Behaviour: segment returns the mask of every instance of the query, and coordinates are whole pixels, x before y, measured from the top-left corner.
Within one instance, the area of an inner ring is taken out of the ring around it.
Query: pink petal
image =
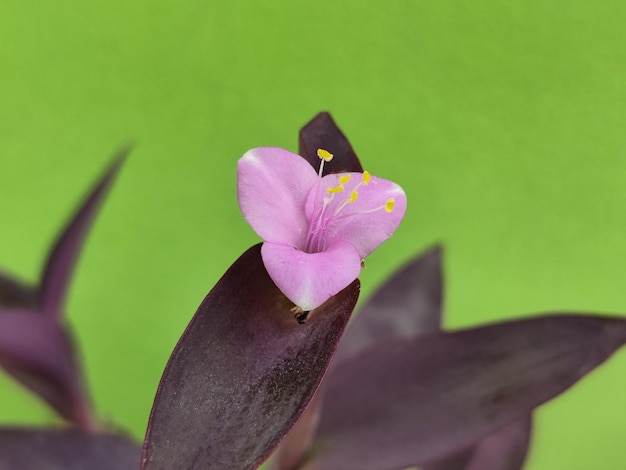
[[[239,206],[244,217],[258,235],[265,241],[301,247],[305,240],[308,224],[305,213],[305,203],[309,193],[318,180],[317,174],[310,164],[300,156],[279,148],[266,147],[250,150],[238,161],[237,174],[237,194]]]
[[[264,264],[271,278],[284,295],[296,305],[306,311],[314,309],[342,290],[358,277],[361,267],[361,259],[355,247],[346,242],[338,241],[328,247],[326,251],[315,253],[306,253],[285,245],[280,245],[267,242],[263,244],[261,252]]]
[[[328,175],[322,178],[319,190],[314,187],[307,199],[306,208],[308,217],[312,219],[321,206],[323,197],[329,197],[328,188],[339,186],[339,177],[350,174],[350,181],[344,185],[344,191],[332,195],[332,201],[326,209],[325,213],[329,215],[340,209],[336,216],[331,219],[324,233],[324,240],[327,244],[331,244],[338,240],[345,241],[356,247],[361,258],[365,258],[369,254],[394,233],[404,216],[406,209],[406,195],[400,186],[390,181],[372,176],[368,185],[359,185],[363,177],[363,173],[344,173]],[[387,212],[384,208],[386,202],[393,198],[395,204],[391,212]],[[357,198],[354,202],[343,205],[355,189],[358,194]]]

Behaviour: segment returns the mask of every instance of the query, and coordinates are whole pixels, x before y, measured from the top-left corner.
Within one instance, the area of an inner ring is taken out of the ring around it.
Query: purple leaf
[[[134,470],[138,468],[141,451],[138,445],[121,436],[109,434],[95,434],[78,430],[38,430],[5,428],[0,430],[0,468],[10,470]]]
[[[126,148],[119,152],[108,169],[98,181],[76,213],[61,233],[50,253],[43,270],[40,288],[40,297],[42,310],[55,318],[60,316],[67,292],[67,288],[72,275],[74,266],[88,230],[103,200],[119,169],[131,148]]]
[[[451,333],[433,333],[411,340],[388,342],[343,362],[330,372],[325,389],[325,400],[312,460],[303,468],[329,470],[351,468],[366,470],[405,468],[460,449],[529,413],[532,409],[564,391],[605,360],[626,341],[626,321],[618,318],[564,315],[546,316],[503,323]]]
[[[333,359],[333,366],[342,360],[386,340],[397,338],[406,338],[440,330],[441,324],[443,289],[441,258],[442,248],[436,246],[409,263],[388,279],[359,311],[354,320],[350,323]],[[529,415],[493,433],[477,443],[453,454],[419,466],[424,470],[495,469],[519,470],[523,463],[529,443],[530,427]],[[493,464],[480,466],[465,467],[485,453],[487,448],[491,452],[488,457]],[[301,427],[299,422],[295,429]]]
[[[24,309],[37,308],[37,291],[32,287],[13,279],[5,274],[0,273],[0,315],[3,308],[19,308]]]
[[[432,462],[420,465],[421,470],[520,470],[524,464],[529,446],[532,427],[532,421],[530,416],[526,416],[511,423],[491,434],[481,439],[478,444]]]
[[[84,400],[81,378],[76,364],[71,343],[66,332],[54,319],[32,311],[4,310],[0,315],[0,366],[7,370],[10,374],[50,404],[64,418],[85,428],[91,428],[92,424],[88,406]]]
[[[439,330],[441,326],[443,287],[441,260],[442,248],[436,246],[409,263],[389,278],[384,283],[358,312],[350,323],[333,359],[333,364],[385,341],[398,338],[408,338],[425,333]]]
[[[328,112],[320,112],[300,130],[299,147],[299,154],[305,158],[317,171],[320,160],[317,154],[317,149],[323,149],[328,151],[334,155],[333,160],[325,164],[324,168],[323,175],[339,172],[363,172],[363,169],[357,156],[348,140],[342,132],[337,126],[331,116]]]
[[[272,458],[270,466],[271,470],[297,470],[302,462],[314,441],[315,434],[318,425],[323,403],[322,397],[323,395],[322,385],[318,390],[310,402],[300,419],[281,443]]]
[[[475,449],[473,456],[465,470],[517,470],[521,469],[526,459],[528,449],[532,430],[532,420],[530,415],[513,422],[502,428],[496,432],[482,439]]]
[[[142,469],[252,469],[258,467],[299,418],[319,383],[358,297],[359,285],[357,280],[317,309],[311,311],[307,322],[301,325],[294,319],[293,306],[270,280],[261,260],[260,245],[256,245],[241,256],[226,273],[204,300],[172,353],[161,380],[149,422],[142,460]]]

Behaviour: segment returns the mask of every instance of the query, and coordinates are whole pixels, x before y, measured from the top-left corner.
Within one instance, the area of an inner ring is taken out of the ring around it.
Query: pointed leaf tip
[[[95,216],[121,166],[132,148],[130,144],[117,153],[107,168],[63,230],[51,250],[43,270],[39,291],[42,310],[56,318],[60,316],[67,292],[68,287],[78,255],[88,231]]]
[[[162,376],[148,426],[142,461],[144,470],[177,468],[228,469],[253,469],[262,463],[294,424],[311,398],[320,381],[357,299],[359,290],[358,280],[311,313],[306,324],[297,324],[291,306],[266,274],[258,244],[242,255],[225,274],[203,301],[175,348]]]
[[[361,164],[350,143],[346,137],[336,124],[331,116],[329,112],[320,112],[300,130],[299,141],[299,153],[317,170],[320,164],[320,159],[317,154],[318,149],[323,149],[328,151],[334,155],[333,159],[329,162],[325,163],[323,174],[324,175],[336,172],[364,172]]]
[[[382,468],[405,468],[455,451],[471,444],[513,421],[529,414],[531,410],[564,391],[605,360],[626,341],[626,319],[583,315],[551,315],[502,323],[450,333],[434,333],[407,340],[394,340],[375,350],[371,349],[341,363],[329,373],[325,389],[325,402],[314,447],[315,453],[305,470],[328,470],[358,466],[361,470],[378,470]]]

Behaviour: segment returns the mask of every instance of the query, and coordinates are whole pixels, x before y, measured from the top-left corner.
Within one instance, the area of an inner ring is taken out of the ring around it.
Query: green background
[[[116,149],[129,140],[137,143],[95,225],[79,264],[68,305],[68,316],[78,336],[99,416],[142,438],[154,392],[167,357],[199,302],[232,262],[258,239],[241,217],[235,199],[235,161],[249,148],[271,145],[297,150],[297,130],[320,110],[329,110],[352,142],[367,170],[403,185],[410,203],[401,229],[371,257],[362,276],[363,298],[398,265],[435,242],[445,243],[446,327],[459,327],[557,309],[625,314],[626,234],[626,3],[619,1],[490,0],[484,1],[302,1],[216,2],[113,1],[104,2],[4,0],[0,4],[0,266],[34,282],[49,243]],[[539,410],[528,469],[615,469],[626,461],[626,354],[622,351],[572,390]],[[0,379],[0,423],[52,423],[55,417],[3,375]]]

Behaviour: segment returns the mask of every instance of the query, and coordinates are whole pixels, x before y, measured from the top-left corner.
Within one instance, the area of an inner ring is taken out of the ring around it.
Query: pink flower
[[[238,202],[244,218],[264,241],[262,248],[262,258],[269,275],[284,295],[303,311],[313,310],[346,287],[359,276],[362,260],[376,248],[396,230],[406,211],[406,196],[401,187],[394,183],[371,175],[367,172],[338,173],[322,176],[324,162],[332,160],[332,154],[325,150],[319,149],[320,166],[319,173],[302,157],[280,148],[257,148],[247,152],[238,162]]]

